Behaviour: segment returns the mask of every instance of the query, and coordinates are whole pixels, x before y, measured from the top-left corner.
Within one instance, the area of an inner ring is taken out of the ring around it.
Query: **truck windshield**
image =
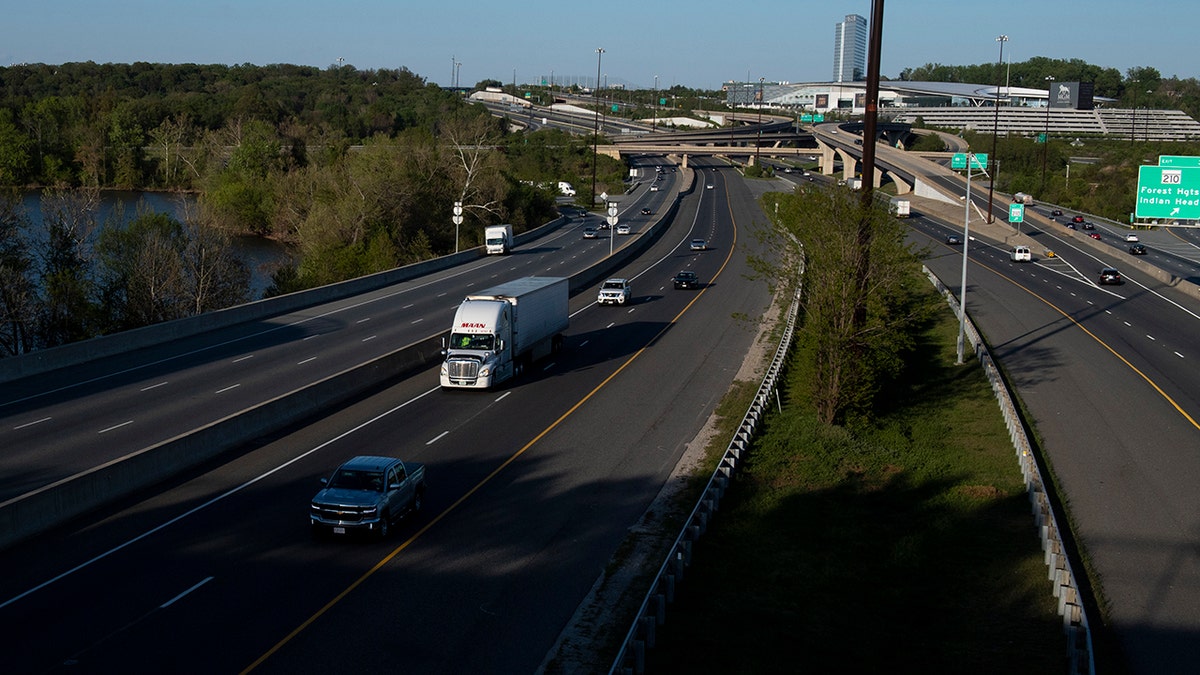
[[[465,349],[490,351],[494,350],[494,336],[490,334],[476,334],[452,333],[450,341],[450,347],[454,349]]]
[[[384,474],[380,472],[363,471],[343,469],[339,469],[329,481],[328,487],[333,488],[366,491],[384,492]]]

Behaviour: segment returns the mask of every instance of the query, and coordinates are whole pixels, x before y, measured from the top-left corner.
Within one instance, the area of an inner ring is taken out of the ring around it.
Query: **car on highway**
[[[591,227],[583,229],[583,239],[594,239],[598,237],[597,230]]]
[[[1121,275],[1117,269],[1110,267],[1106,267],[1101,270],[1099,282],[1102,285],[1118,285],[1123,283]]]
[[[1068,222],[1064,224],[1066,228],[1074,230],[1077,230],[1077,227],[1075,223],[1072,222]]]
[[[624,278],[611,278],[603,282],[598,292],[597,300],[598,304],[610,304],[623,305],[629,302],[631,298],[631,285],[629,280]]]
[[[1028,246],[1020,245],[1016,245],[1010,251],[1010,260],[1014,262],[1032,262],[1032,256],[1031,251]]]
[[[1140,243],[1133,243],[1128,248],[1129,253],[1135,255],[1145,255],[1147,251],[1146,247]]]
[[[1077,223],[1083,223],[1085,219],[1082,215],[1076,215],[1072,217],[1072,222]]]
[[[344,535],[356,532],[372,533],[382,538],[387,537],[391,525],[400,517],[420,510],[425,489],[425,468],[423,464],[382,456],[357,456],[337,468],[329,478],[321,480],[322,488],[312,499],[310,505],[310,523],[314,537],[329,534]]]
[[[1135,233],[1130,233],[1125,236],[1125,242],[1139,242],[1139,237]]]
[[[690,250],[697,251],[703,251],[707,249],[706,240],[700,238],[695,238],[691,240],[689,246]]]
[[[949,245],[961,245],[962,241],[960,237],[952,234],[945,237],[945,243]]]
[[[1095,225],[1090,221],[1085,220],[1080,223],[1081,229],[1086,231],[1095,230]]]
[[[714,189],[714,184],[710,183],[706,184],[706,189]]]
[[[640,211],[641,216],[642,215],[652,215],[652,210],[647,207],[643,207]]]
[[[629,235],[631,232],[630,226],[627,224],[619,224],[616,228],[616,234],[621,235]]]
[[[1102,239],[1101,235],[1100,234],[1095,232],[1092,232],[1088,234],[1089,237],[1098,241]]]
[[[673,283],[674,289],[694,289],[699,288],[699,284],[698,275],[693,271],[684,270],[676,274],[673,278]]]
[[[1060,216],[1064,215],[1061,209],[1053,209],[1050,213],[1051,218]]]

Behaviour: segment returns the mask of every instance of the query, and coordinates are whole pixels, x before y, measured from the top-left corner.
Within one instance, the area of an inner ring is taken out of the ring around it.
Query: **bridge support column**
[[[855,157],[838,148],[836,150],[837,156],[841,158],[843,167],[842,178],[847,180],[851,178],[855,177],[858,161]]]
[[[906,182],[904,180],[894,173],[888,172],[889,176],[895,185],[898,195],[907,194],[912,192],[912,186]]]
[[[685,153],[682,155],[681,164],[681,168],[685,170],[688,168],[689,155]]]

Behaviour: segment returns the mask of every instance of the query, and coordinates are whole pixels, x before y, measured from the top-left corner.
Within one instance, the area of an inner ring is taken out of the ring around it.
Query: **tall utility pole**
[[[863,166],[861,191],[862,206],[857,239],[859,253],[856,263],[855,277],[857,289],[852,320],[855,332],[862,330],[866,326],[869,255],[872,237],[871,226],[871,211],[875,170],[875,140],[877,125],[882,29],[884,10],[884,0],[873,0],[869,31],[866,90],[865,94],[862,162]]]
[[[764,103],[763,88],[765,78],[760,77],[759,87],[757,100],[758,110],[758,123],[757,138],[755,152],[755,166],[760,168],[760,162],[759,155],[761,143],[762,127],[762,107]]]
[[[997,84],[995,102],[995,106],[994,127],[991,160],[994,164],[989,187],[987,218],[989,224],[994,221],[992,212],[994,189],[999,170],[999,162],[996,155],[998,134],[998,121],[1000,102],[1000,90],[999,77],[997,77]],[[1003,46],[1009,39],[1007,35],[1000,35],[995,39],[999,44],[999,65],[1003,67]]]
[[[598,140],[600,117],[599,86],[594,89],[595,117],[595,123],[593,143],[592,181],[591,192],[591,198],[592,204],[594,207],[595,200],[597,155],[598,149]],[[602,54],[606,51],[599,47],[596,51],[598,55],[597,64],[597,86],[600,78]]]

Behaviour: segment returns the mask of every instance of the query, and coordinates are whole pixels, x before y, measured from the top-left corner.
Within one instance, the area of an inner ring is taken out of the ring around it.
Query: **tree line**
[[[15,193],[4,200],[0,274],[6,295],[0,298],[0,354],[17,354],[246,301],[245,264],[231,258],[229,234],[268,236],[292,247],[299,263],[277,270],[269,294],[286,293],[364,275],[480,244],[484,225],[509,221],[519,231],[556,217],[555,194],[535,186],[565,179],[583,187],[592,170],[591,141],[554,131],[519,133],[456,93],[443,90],[404,69],[359,71],[347,66],[319,69],[288,65],[254,66],[77,63],[52,66],[37,64],[0,68],[0,186],[49,189],[37,233]],[[194,192],[197,206],[184,223],[146,213],[99,223],[97,190],[111,188]],[[624,174],[620,162],[601,156],[596,163],[598,190],[618,190]],[[455,201],[463,203],[466,221],[457,229],[450,218]],[[590,183],[579,198],[590,199]]]

